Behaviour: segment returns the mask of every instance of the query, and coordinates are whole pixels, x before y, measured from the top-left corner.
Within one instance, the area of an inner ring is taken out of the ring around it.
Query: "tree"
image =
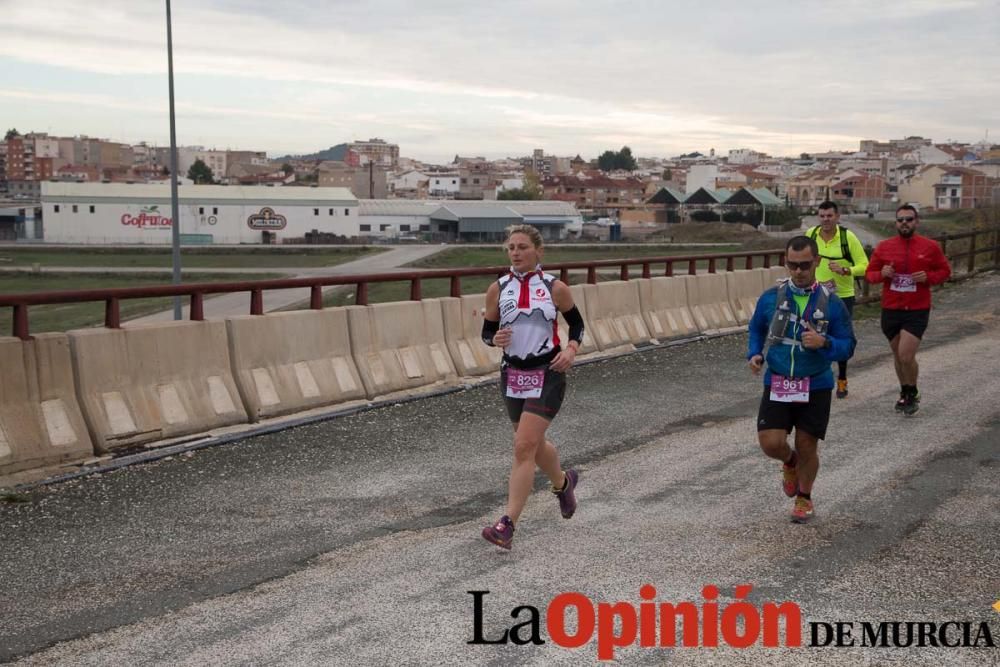
[[[543,195],[543,191],[538,174],[532,170],[527,170],[524,176],[523,181],[522,190],[528,195],[527,199],[541,199]]]
[[[601,154],[598,159],[598,167],[603,171],[623,170],[632,171],[637,168],[637,164],[628,146],[624,146],[621,150],[617,152],[608,150]]]
[[[19,132],[15,128],[11,128],[6,132],[5,139],[6,140],[19,136]]]
[[[288,163],[284,163],[283,165],[282,163],[281,169],[286,176],[291,174],[294,172],[294,168]]]
[[[518,201],[537,200],[543,199],[540,191],[530,191],[523,188],[515,188],[513,189],[501,191],[497,196],[498,200]]]
[[[598,157],[598,168],[603,171],[610,171],[614,170],[616,161],[617,155],[614,151],[607,150]]]
[[[533,200],[539,200],[543,198],[543,192],[538,175],[534,171],[530,169],[525,172],[521,188],[514,188],[509,190],[505,190],[497,194],[498,200],[512,200],[516,201]]]
[[[187,176],[190,179],[196,184],[210,184],[214,183],[214,175],[211,169],[200,159],[196,159],[189,169]]]
[[[629,171],[633,171],[637,168],[637,164],[632,154],[631,150],[628,146],[624,146],[618,153],[615,166],[618,169]]]
[[[671,169],[668,168],[663,170],[662,176],[662,180],[666,181],[670,181],[672,177],[672,173]]]

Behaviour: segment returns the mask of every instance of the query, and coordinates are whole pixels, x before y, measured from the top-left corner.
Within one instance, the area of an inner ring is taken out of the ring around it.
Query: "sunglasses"
[[[909,217],[898,217],[896,218],[896,222],[901,222],[906,223],[913,222],[916,218],[912,216],[907,216]]]
[[[786,260],[785,265],[788,268],[793,271],[798,270],[803,271],[807,270],[813,266],[814,260],[804,261],[799,262],[791,261]]]

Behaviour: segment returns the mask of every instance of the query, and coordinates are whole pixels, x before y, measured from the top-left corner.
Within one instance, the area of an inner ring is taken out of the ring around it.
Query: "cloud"
[[[246,0],[173,1],[175,63],[181,107],[202,136],[232,130],[231,118],[253,145],[325,144],[350,139],[332,133],[383,135],[403,146],[445,152],[465,140],[456,152],[505,153],[537,144],[571,153],[599,151],[609,142],[626,141],[640,151],[748,147],[786,153],[856,146],[857,139],[935,131],[958,137],[980,132],[985,110],[1000,107],[1000,14],[996,1],[913,1],[813,3],[762,2],[679,5],[641,1],[510,1],[502,6],[470,3],[388,0],[319,3]],[[162,112],[161,94],[136,102],[125,89],[145,80],[160,91],[166,70],[163,5],[107,0],[81,14],[76,0],[13,0],[0,17],[0,62],[38,70],[30,85],[7,86],[7,94],[36,94],[39,105],[72,93],[45,81],[46,71],[79,72],[101,84],[99,93],[74,91],[80,104],[115,111]],[[47,123],[73,133],[73,117],[57,120],[52,102]]]

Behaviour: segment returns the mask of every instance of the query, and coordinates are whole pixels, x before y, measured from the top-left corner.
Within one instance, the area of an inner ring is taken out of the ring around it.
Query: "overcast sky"
[[[399,144],[402,156],[445,162],[455,155],[518,156],[542,147],[547,154],[592,156],[628,144],[638,156],[669,156],[696,150],[750,148],[781,156],[832,149],[857,149],[859,139],[921,135],[938,141],[1000,139],[1000,0],[840,0],[673,2],[665,0],[545,0],[490,2],[415,0],[175,0],[172,4],[178,143],[266,151],[272,155],[310,152],[346,141],[378,137]],[[0,0],[0,125],[63,135],[83,134],[130,142],[169,143],[165,9],[164,0]]]

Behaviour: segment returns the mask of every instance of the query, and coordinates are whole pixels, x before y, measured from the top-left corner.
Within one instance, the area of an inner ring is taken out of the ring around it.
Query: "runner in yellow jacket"
[[[836,202],[826,201],[819,205],[818,215],[820,224],[809,229],[806,234],[810,238],[815,240],[818,246],[821,260],[816,272],[816,280],[835,292],[844,303],[851,317],[855,303],[855,279],[863,279],[869,262],[863,246],[857,236],[849,230],[839,225],[839,212]],[[848,396],[847,360],[838,362],[838,378],[836,382],[836,397],[842,399]]]

